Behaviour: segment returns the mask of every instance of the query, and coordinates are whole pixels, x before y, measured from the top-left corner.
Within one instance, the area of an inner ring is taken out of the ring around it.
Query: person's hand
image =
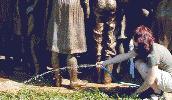
[[[34,9],[34,7],[33,6],[29,6],[26,10],[26,14],[27,14],[31,13]]]
[[[147,17],[149,15],[149,11],[145,9],[142,9],[143,14]]]
[[[103,65],[104,67],[103,62],[105,61],[101,61],[96,63],[96,67],[101,68]]]

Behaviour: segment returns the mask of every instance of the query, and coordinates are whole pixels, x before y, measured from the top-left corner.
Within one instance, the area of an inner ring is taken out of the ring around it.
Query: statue
[[[7,62],[9,61],[10,63],[12,60],[16,61],[16,60],[20,54],[19,55],[18,48],[19,44],[16,43],[16,40],[20,34],[20,28],[21,23],[20,22],[19,7],[19,1],[17,0],[0,0],[0,59],[6,59]],[[6,66],[5,70],[7,70],[7,74],[12,74],[13,69],[15,66],[15,64],[10,64],[10,66],[8,69],[9,63],[7,63],[4,66]],[[14,46],[15,44],[15,48]]]
[[[156,42],[158,42],[166,47],[170,50],[171,53],[172,51],[172,41],[171,37],[172,37],[171,33],[172,29],[171,24],[172,26],[172,11],[171,13],[172,5],[172,1],[170,0],[162,0],[158,2],[155,3],[157,3],[156,10],[156,20],[153,26],[155,32],[154,33],[154,37],[155,35]]]
[[[74,88],[76,85],[82,85],[82,82],[80,83],[77,76],[78,71],[77,70],[77,65],[78,67],[76,56],[75,58],[75,54],[79,53],[83,53],[87,51],[85,34],[84,19],[84,15],[81,2],[83,0],[54,0],[53,3],[52,9],[52,13],[51,17],[49,21],[48,28],[47,37],[48,49],[52,51],[52,56],[51,61],[52,59],[52,65],[54,69],[58,69],[60,68],[59,61],[59,54],[67,54],[67,66],[71,68],[69,68],[70,80],[70,84],[71,88]],[[61,86],[61,79],[60,70],[59,70],[55,71],[56,86]],[[82,2],[88,4],[88,2],[86,1]]]
[[[95,20],[96,22],[94,27],[93,32],[94,39],[96,43],[96,56],[97,62],[102,60],[104,55],[105,57],[106,59],[110,58],[116,55],[115,47],[116,45],[116,39],[114,35],[115,25],[115,20],[116,4],[116,0],[95,0],[93,3],[93,11],[95,16]],[[112,81],[111,76],[107,73],[105,71],[104,82],[105,83],[110,83]],[[99,74],[98,75],[98,81],[100,84],[100,69],[97,69]],[[108,67],[110,72],[111,70],[112,72],[113,65],[109,65],[112,67]],[[102,53],[104,54],[103,56]],[[104,53],[102,52],[106,52]]]

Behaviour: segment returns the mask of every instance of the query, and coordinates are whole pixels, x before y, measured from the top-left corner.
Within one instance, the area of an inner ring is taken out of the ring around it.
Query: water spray
[[[65,66],[67,67],[52,69],[54,68],[47,67],[47,68],[49,71],[43,73],[35,76],[31,78],[30,79],[23,82],[25,84],[26,84],[32,81],[33,80],[39,79],[38,78],[50,73],[57,71],[62,70],[70,69],[72,67]],[[94,67],[97,65],[95,64],[82,64],[76,67],[77,68],[85,68]]]
[[[36,79],[45,75],[49,73],[55,72],[56,71],[70,69],[71,67],[66,66],[66,67],[54,69],[49,67],[46,68],[50,71],[48,71],[42,74],[38,75],[36,75],[36,76],[31,78],[28,80],[24,81],[24,84],[26,84],[32,81],[32,80],[36,80]],[[98,65],[94,64],[82,64],[76,67],[79,68],[84,68],[95,67]],[[140,85],[135,84],[131,83],[119,82],[119,84],[124,85],[126,85],[130,87],[139,87]],[[115,78],[113,75],[106,67],[102,66],[100,68],[107,72],[112,78],[112,79],[116,79]]]

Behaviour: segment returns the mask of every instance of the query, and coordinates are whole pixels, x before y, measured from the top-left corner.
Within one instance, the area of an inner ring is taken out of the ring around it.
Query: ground
[[[71,93],[71,94],[78,91],[78,90],[91,89],[89,88],[93,89],[95,89],[93,88],[98,89],[109,95],[117,93],[120,94],[120,93],[125,94],[129,94],[127,93],[131,94],[133,90],[136,90],[136,88],[132,88],[130,84],[130,86],[127,84],[121,84],[117,83],[105,84],[89,83],[87,83],[83,86],[78,87],[75,89],[73,89],[69,88],[70,82],[68,79],[62,79],[62,87],[58,87],[46,86],[46,84],[26,84],[23,82],[16,82],[18,81],[12,79],[8,77],[4,78],[6,77],[0,77],[0,92],[16,93],[20,90],[24,88],[38,91],[51,92],[55,92],[57,91],[58,93],[67,94]],[[168,94],[166,92],[165,96],[169,98],[171,98],[166,100],[171,100],[172,97]]]
[[[0,78],[0,91],[15,92],[19,91],[22,87],[24,87],[32,89],[48,91],[57,91],[63,93],[72,93],[76,91],[76,89],[70,89],[69,86],[70,81],[67,79],[63,79],[62,82],[62,87],[58,87],[42,86],[28,85],[27,83],[27,85],[23,83],[18,82],[5,78]],[[115,83],[107,84],[108,85],[102,84],[90,83],[86,83],[86,85],[82,86],[81,85],[78,89],[92,88],[105,89],[110,90],[114,88],[120,87],[124,88],[128,86],[126,85],[124,85]]]

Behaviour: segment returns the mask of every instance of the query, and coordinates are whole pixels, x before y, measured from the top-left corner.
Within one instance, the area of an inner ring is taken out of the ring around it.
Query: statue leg
[[[108,28],[108,32],[107,36],[108,34],[107,46],[106,55],[105,56],[107,57],[111,56],[115,56],[116,54],[115,45],[116,47],[116,38],[114,34],[115,26],[115,17],[110,17],[107,23]]]
[[[78,76],[78,72],[77,68],[78,70],[78,65],[76,57],[72,54],[68,54],[67,61],[67,66],[69,67],[70,81],[70,87],[73,88],[79,87],[85,85],[86,83],[87,82],[82,82],[84,81],[78,79],[77,74]]]
[[[103,48],[102,45],[102,39],[103,39],[102,35],[103,31],[104,23],[101,22],[99,18],[97,18],[96,21],[96,25],[93,31],[94,31],[94,34],[93,34],[95,42],[96,42],[96,58],[97,56],[96,60],[97,62],[101,61],[102,49]],[[100,77],[101,73],[101,68],[97,68],[98,80],[97,79],[98,83],[101,83],[101,75]]]
[[[70,81],[70,85],[72,89],[76,84],[75,84],[77,81],[78,80],[77,75],[77,66],[78,68],[77,60],[74,56],[74,55],[69,54],[67,58],[67,66],[69,67]]]
[[[62,82],[62,77],[60,75],[60,70],[58,70],[60,67],[59,61],[58,54],[57,52],[53,52],[52,50],[51,62],[52,66],[55,71],[54,72],[54,76],[56,81],[55,84],[57,87],[60,87]]]
[[[22,37],[22,47],[23,61],[22,62],[24,63],[27,68],[26,72],[31,75],[37,74],[36,73],[36,71],[34,61],[35,60],[32,54],[34,53],[33,50],[34,48],[33,47],[34,45],[32,41],[30,36],[26,35]]]
[[[106,48],[105,53],[106,59],[110,59],[112,57],[116,55],[116,50],[115,49],[116,43],[116,39],[114,35],[115,25],[115,17],[110,17],[107,23],[108,29],[108,35],[107,33],[108,37],[107,44],[107,50]],[[112,79],[109,73],[105,72],[104,73],[104,83],[107,84],[112,82]],[[113,63],[112,65],[108,65],[108,67],[107,67],[110,73],[112,73],[113,67]]]
[[[102,45],[102,41],[103,39],[102,35],[103,31],[104,23],[100,22],[99,18],[98,20],[97,18],[96,23],[94,30],[93,29],[94,32],[93,37],[94,35],[94,39],[96,43],[96,49],[97,61],[101,61],[101,57],[102,53],[101,55],[102,51],[102,47],[103,49]]]

